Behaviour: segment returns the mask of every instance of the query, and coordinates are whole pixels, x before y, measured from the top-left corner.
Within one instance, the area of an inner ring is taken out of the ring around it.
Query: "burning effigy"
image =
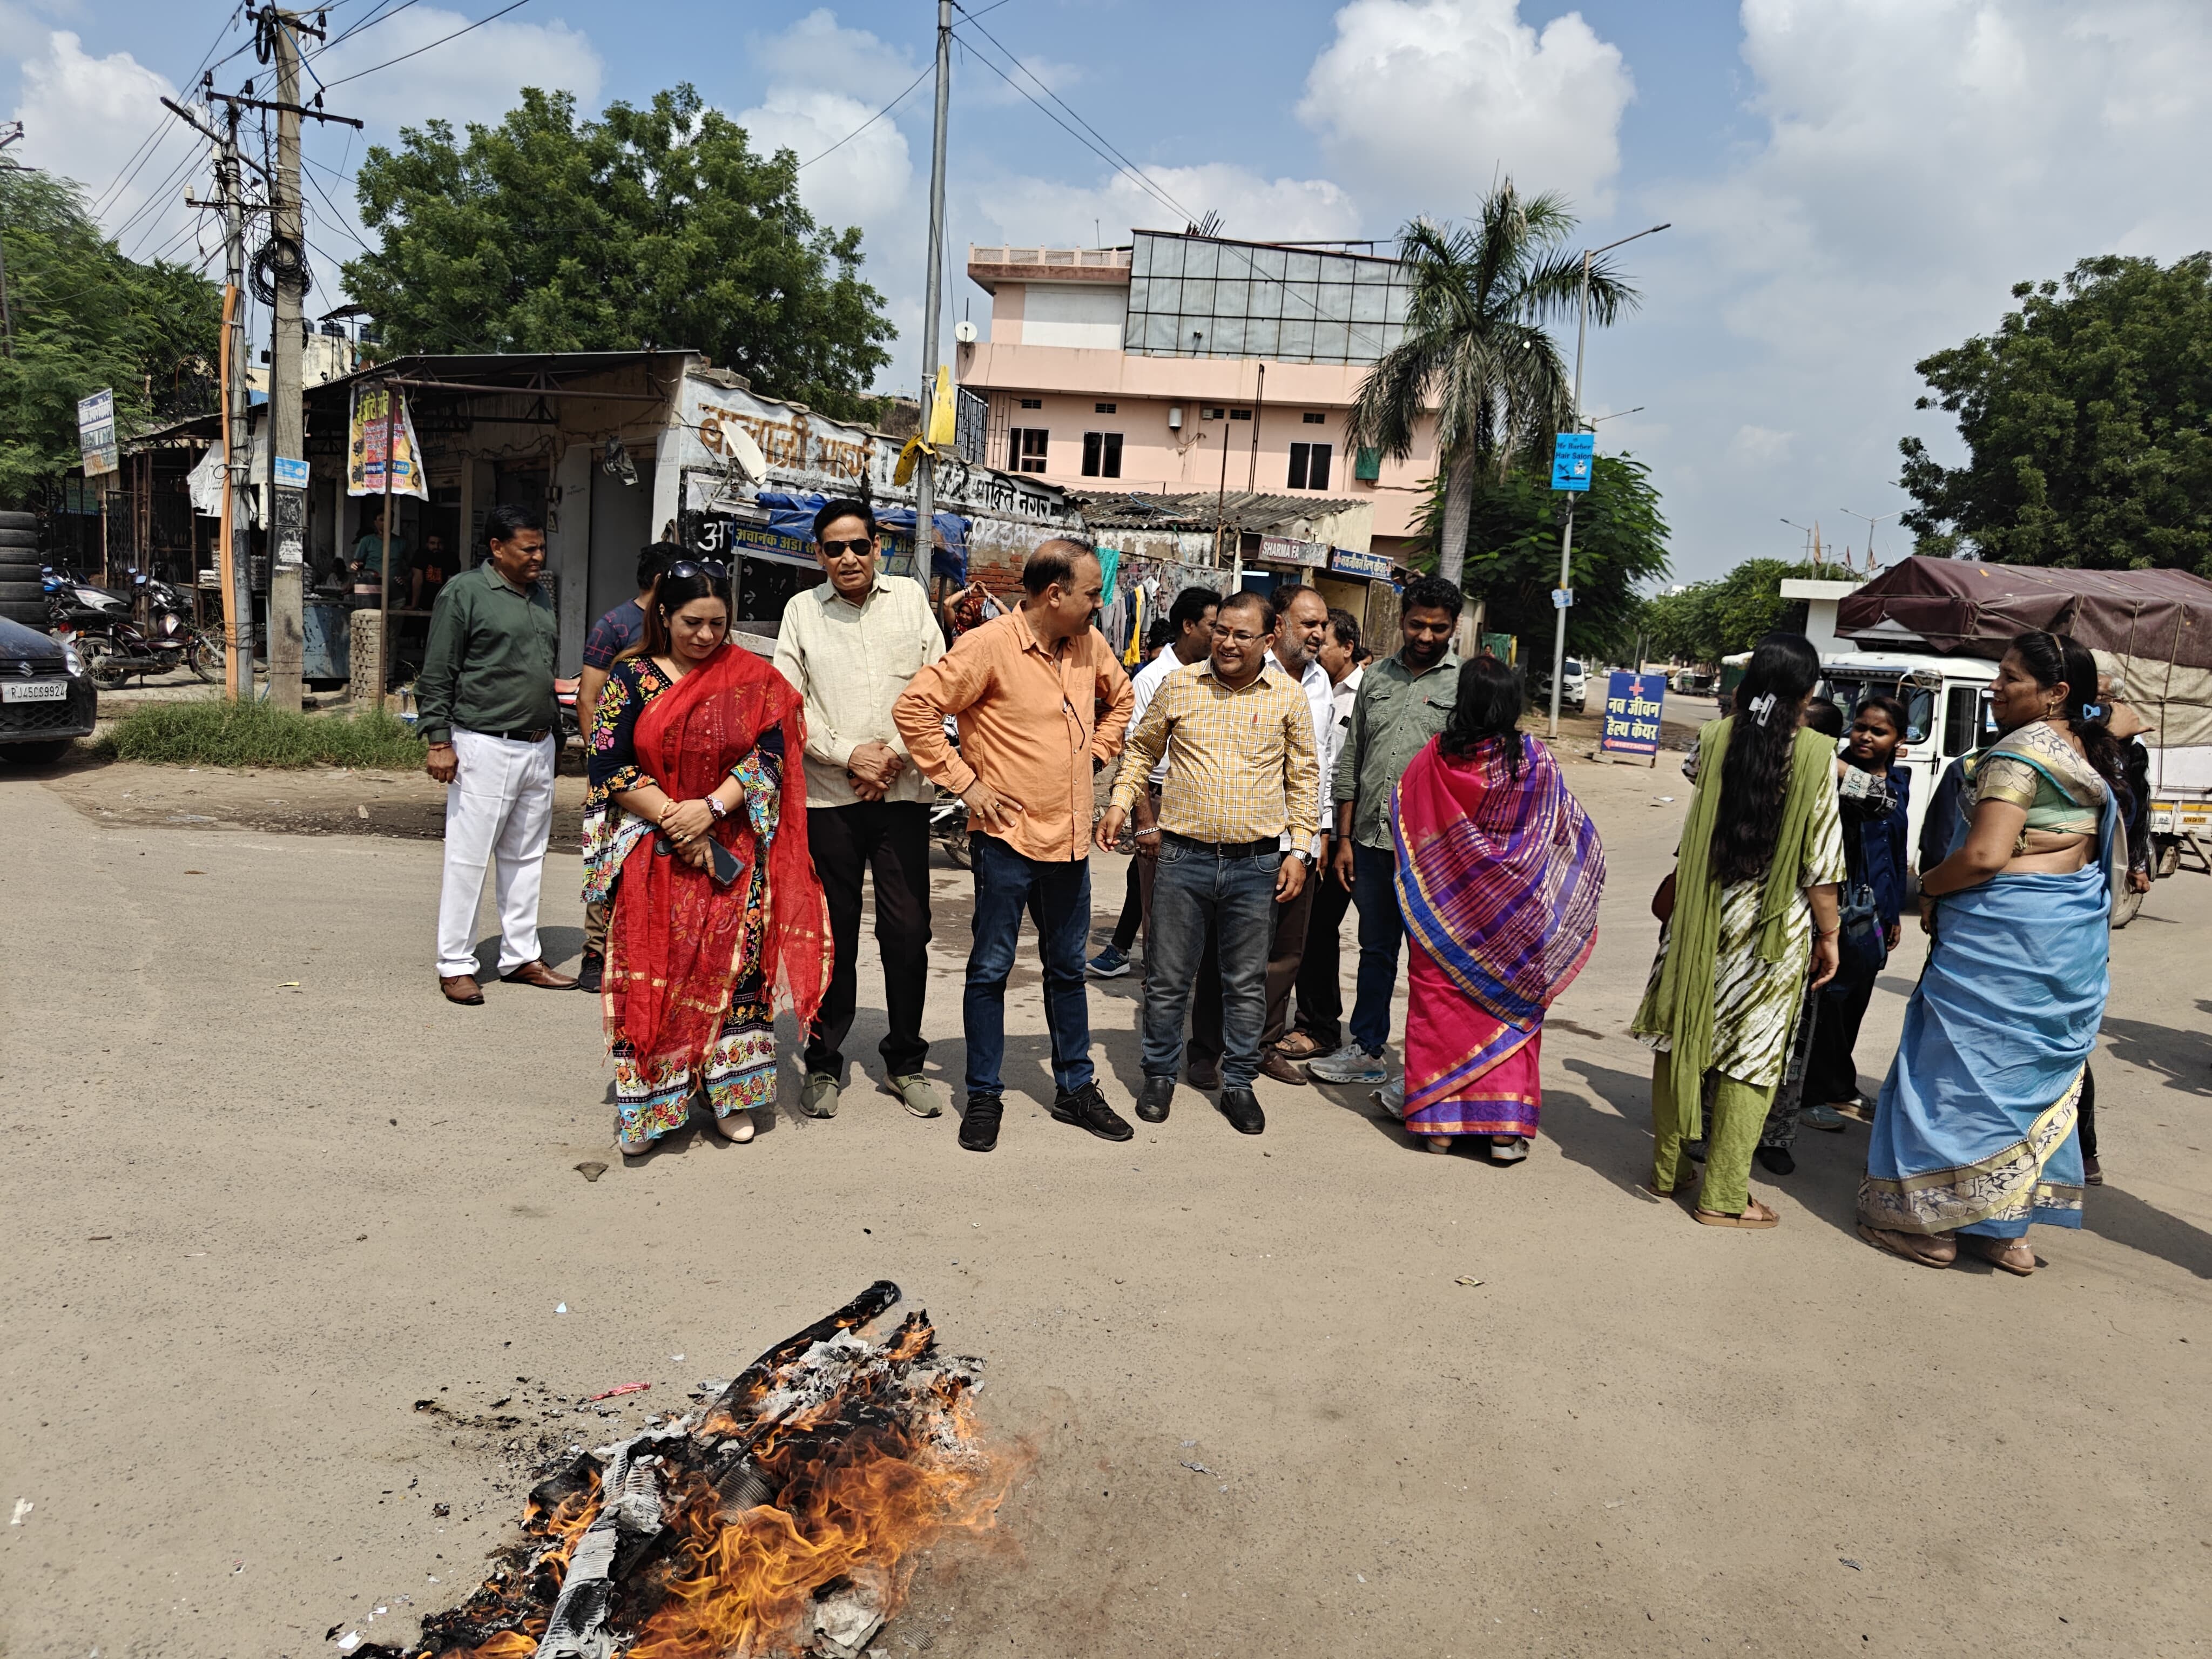
[[[971,1413],[981,1362],[940,1356],[927,1315],[916,1310],[879,1337],[867,1334],[902,1298],[898,1285],[880,1280],[836,1313],[770,1348],[720,1390],[673,1422],[567,1461],[531,1489],[521,1538],[460,1607],[425,1617],[420,1639],[402,1648],[362,1644],[352,1659],[764,1659],[776,1655],[855,1659],[902,1603],[921,1554],[950,1535],[992,1529],[1017,1466],[984,1446]]]

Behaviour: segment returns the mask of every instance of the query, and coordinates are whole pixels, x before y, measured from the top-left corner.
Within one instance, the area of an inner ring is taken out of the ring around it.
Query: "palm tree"
[[[1437,465],[1446,483],[1437,574],[1457,585],[1462,578],[1471,509],[1480,471],[1502,477],[1516,459],[1533,457],[1574,414],[1569,368],[1545,326],[1547,320],[1573,314],[1583,276],[1582,258],[1564,249],[1577,223],[1562,198],[1548,192],[1523,198],[1509,178],[1491,190],[1474,224],[1449,229],[1424,219],[1408,224],[1400,238],[1400,258],[1411,276],[1411,297],[1402,341],[1376,362],[1357,394],[1348,421],[1347,442],[1404,460],[1412,455],[1421,420],[1434,410]],[[1589,306],[1592,320],[1606,325],[1638,298],[1608,262],[1598,261],[1589,269]]]

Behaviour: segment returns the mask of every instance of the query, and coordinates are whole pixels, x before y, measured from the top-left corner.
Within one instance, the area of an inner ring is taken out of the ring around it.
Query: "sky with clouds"
[[[2212,133],[2212,8],[2195,0],[1594,0],[1569,9],[1535,0],[969,0],[955,61],[950,149],[948,319],[989,307],[962,269],[969,242],[1113,242],[1212,210],[1229,234],[1261,240],[1390,236],[1410,216],[1461,216],[1499,174],[1571,198],[1592,246],[1665,220],[1673,228],[1623,252],[1643,307],[1590,344],[1585,398],[1601,441],[1653,466],[1684,578],[1801,546],[1786,518],[1861,548],[1868,532],[1843,513],[1895,514],[1899,437],[1948,434],[1939,415],[1913,410],[1915,359],[1995,324],[2016,280],[2060,276],[2078,258],[2111,251],[2170,259],[2204,246],[2212,179],[2198,161]],[[312,252],[326,274],[355,247],[349,178],[364,148],[424,118],[496,120],[522,85],[568,88],[587,109],[689,80],[766,146],[795,150],[808,206],[824,222],[858,225],[902,341],[886,386],[918,383],[932,95],[926,76],[888,116],[865,125],[929,64],[935,8],[925,0],[720,5],[680,0],[607,10],[532,0],[447,45],[434,45],[507,0],[343,0],[329,8],[333,36],[387,9],[315,62],[332,108],[368,118],[368,136],[310,131]],[[212,60],[226,90],[260,69],[229,0],[0,0],[0,110],[27,127],[12,156],[77,178],[126,252],[198,259],[217,245],[181,200],[204,162],[157,104]],[[1079,116],[1144,177],[1143,185],[1069,134]],[[1909,550],[1893,520],[1876,534],[1886,557]]]

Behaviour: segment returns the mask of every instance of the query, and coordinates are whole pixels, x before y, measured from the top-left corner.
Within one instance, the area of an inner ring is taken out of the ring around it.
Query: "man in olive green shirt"
[[[1386,1085],[1389,1075],[1385,1056],[1403,924],[1395,886],[1395,859],[1390,805],[1394,786],[1413,758],[1446,726],[1455,705],[1460,663],[1450,645],[1463,600],[1458,588],[1437,577],[1422,577],[1407,584],[1401,604],[1401,653],[1367,667],[1353,708],[1351,727],[1338,761],[1334,790],[1337,821],[1334,878],[1352,894],[1359,915],[1360,955],[1349,1042],[1334,1054],[1317,1057],[1308,1065],[1310,1076],[1323,1082]]]
[[[500,506],[486,517],[487,561],[446,583],[434,603],[423,667],[416,678],[417,729],[430,744],[425,769],[448,787],[438,946],[441,991],[452,1002],[476,1006],[483,1000],[476,976],[475,930],[486,872],[494,864],[501,932],[501,980],[553,989],[574,989],[576,980],[553,971],[543,960],[538,934],[540,884],[550,823],[558,720],[553,686],[558,619],[539,579],[545,562],[543,520],[531,509]]]

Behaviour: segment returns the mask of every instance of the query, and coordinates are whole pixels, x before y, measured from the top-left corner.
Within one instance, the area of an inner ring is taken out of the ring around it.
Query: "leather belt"
[[[1215,842],[1201,841],[1170,831],[1164,831],[1164,838],[1187,848],[1222,858],[1243,858],[1281,851],[1280,836],[1268,836],[1242,842]]]
[[[471,731],[474,734],[509,741],[534,744],[543,741],[553,733],[550,726],[526,730],[498,731],[477,731],[473,728],[460,728]]]

